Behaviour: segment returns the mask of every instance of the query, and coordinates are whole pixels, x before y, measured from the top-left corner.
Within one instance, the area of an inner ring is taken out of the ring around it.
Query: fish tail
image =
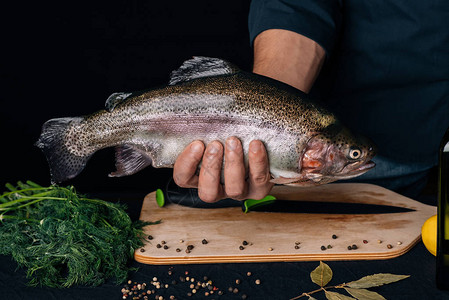
[[[85,119],[81,117],[75,117],[73,118],[62,118],[52,119],[43,124],[41,135],[35,145],[42,150],[49,164],[52,183],[59,183],[75,177],[83,170],[91,155],[75,155],[68,147],[71,139],[66,138],[69,129],[81,123]]]

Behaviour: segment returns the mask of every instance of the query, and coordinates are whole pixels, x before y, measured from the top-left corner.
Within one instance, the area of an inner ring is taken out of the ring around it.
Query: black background
[[[179,67],[183,61],[197,55],[223,58],[233,62],[245,70],[251,70],[252,53],[249,43],[247,24],[249,1],[234,0],[222,2],[208,1],[93,1],[88,4],[77,2],[57,2],[15,3],[5,11],[2,48],[7,52],[3,58],[0,124],[3,164],[1,168],[0,186],[7,182],[30,179],[44,185],[50,184],[49,170],[45,158],[38,148],[33,145],[38,138],[42,124],[52,118],[86,115],[104,108],[104,102],[112,92],[144,90],[167,84],[171,71]],[[98,151],[92,158],[83,172],[76,178],[62,184],[74,184],[81,192],[104,191],[135,192],[146,193],[164,185],[172,173],[172,169],[155,169],[150,167],[135,175],[123,178],[108,178],[107,174],[115,169],[113,149]]]

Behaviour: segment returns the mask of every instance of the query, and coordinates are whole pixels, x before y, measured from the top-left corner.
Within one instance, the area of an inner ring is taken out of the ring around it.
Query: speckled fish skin
[[[360,175],[375,165],[369,161],[374,155],[374,147],[367,141],[354,136],[340,124],[334,115],[315,102],[306,99],[304,94],[289,86],[266,77],[241,71],[231,64],[215,58],[196,57],[184,63],[179,70],[173,72],[170,85],[162,88],[136,93],[119,93],[111,95],[107,102],[107,110],[102,110],[86,117],[65,118],[49,120],[44,124],[41,136],[37,143],[47,157],[53,182],[62,182],[79,174],[93,153],[107,147],[116,147],[116,171],[109,176],[132,175],[150,164],[154,167],[173,167],[175,160],[185,147],[194,140],[201,140],[206,144],[216,139],[223,143],[229,136],[236,136],[241,140],[246,155],[251,140],[258,139],[265,144],[269,157],[271,174],[275,183],[302,185],[320,184]],[[348,156],[355,149],[358,154],[356,158]]]

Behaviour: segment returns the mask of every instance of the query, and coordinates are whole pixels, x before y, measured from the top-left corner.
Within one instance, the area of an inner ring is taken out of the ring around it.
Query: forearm
[[[277,29],[270,29],[259,34],[254,41],[254,61],[253,72],[262,75],[270,77],[286,83],[299,89],[308,94],[320,71],[325,58],[325,52],[323,48],[313,40],[292,31]]]

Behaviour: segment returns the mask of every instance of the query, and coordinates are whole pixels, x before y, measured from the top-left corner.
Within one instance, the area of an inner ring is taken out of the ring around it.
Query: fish
[[[187,60],[176,70],[172,72],[168,85],[144,91],[113,93],[107,100],[104,109],[85,116],[50,119],[43,124],[41,133],[35,145],[42,150],[48,162],[52,183],[59,183],[73,178],[80,174],[93,154],[102,148],[115,147],[116,171],[110,173],[111,178],[131,175],[151,165],[156,168],[172,168],[179,154],[194,140],[200,140],[207,144],[215,140],[224,143],[229,136],[236,136],[242,143],[247,167],[249,142],[256,139],[264,142],[268,156],[272,183],[301,186],[319,185],[358,176],[373,168],[376,164],[372,161],[377,149],[370,140],[360,135],[353,134],[324,104],[308,98],[307,94],[274,79],[242,70],[230,62],[217,58],[196,56]]]

